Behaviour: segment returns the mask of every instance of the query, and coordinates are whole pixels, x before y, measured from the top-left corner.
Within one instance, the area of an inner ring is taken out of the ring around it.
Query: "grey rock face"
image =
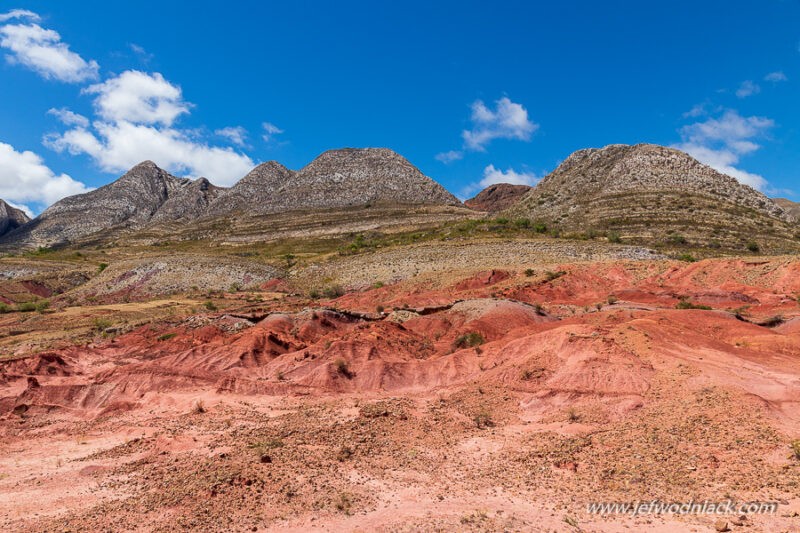
[[[168,197],[151,218],[151,223],[179,221],[191,221],[206,213],[210,204],[220,196],[226,189],[212,185],[205,177],[192,181],[188,181],[184,183]]]
[[[8,204],[4,200],[0,199],[0,236],[5,235],[5,234],[30,221],[30,217],[21,210],[13,207]]]
[[[68,243],[95,233],[112,229],[138,228],[144,226],[164,203],[189,183],[188,179],[176,178],[148,160],[135,166],[116,181],[90,192],[65,198],[55,203],[32,221],[4,236],[2,242],[33,246],[48,246]]]
[[[381,203],[420,205],[457,205],[461,203],[440,185],[423,174],[403,157],[388,149],[346,149],[326,151],[298,172],[290,171],[278,163],[272,162],[260,165],[233,187],[219,197],[209,209],[209,215],[244,214],[266,214],[299,210],[341,208]]]

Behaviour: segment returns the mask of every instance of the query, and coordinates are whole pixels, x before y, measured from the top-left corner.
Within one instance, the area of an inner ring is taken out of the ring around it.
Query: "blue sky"
[[[534,183],[575,150],[615,143],[650,142],[684,148],[701,160],[771,194],[798,199],[797,170],[800,166],[800,107],[800,5],[797,1],[725,2],[403,2],[196,2],[158,1],[116,2],[85,0],[78,2],[17,1],[0,5],[0,196],[36,212],[60,197],[110,182],[136,161],[150,159],[179,175],[205,175],[215,183],[231,184],[254,164],[273,158],[297,170],[327,148],[381,146],[393,148],[460,197],[468,196],[495,180]]]

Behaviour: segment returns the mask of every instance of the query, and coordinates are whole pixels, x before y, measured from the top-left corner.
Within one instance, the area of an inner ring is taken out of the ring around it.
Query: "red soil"
[[[154,405],[168,413],[185,407],[185,394],[213,395],[216,400],[249,398],[347,395],[429,397],[466,390],[498,390],[518,406],[507,411],[532,426],[509,426],[519,447],[542,431],[581,433],[581,425],[566,427],[553,416],[569,409],[583,410],[587,429],[629,427],[641,432],[639,412],[673,423],[680,389],[690,396],[706,390],[726,390],[725,407],[736,413],[756,410],[785,441],[800,434],[800,309],[795,295],[800,291],[800,262],[788,260],[752,261],[738,260],[708,260],[696,263],[645,262],[556,265],[551,273],[482,272],[443,287],[414,281],[343,296],[323,308],[272,314],[253,322],[221,315],[200,328],[192,318],[175,325],[148,325],[94,346],[75,347],[0,363],[0,411],[8,428],[22,420],[101,420],[114,413],[152,412]],[[701,438],[702,462],[732,464],[738,459],[724,451],[735,444],[723,440],[707,447]],[[560,477],[580,474],[583,460],[571,458],[555,461]],[[688,416],[704,416],[704,406],[680,404]],[[767,480],[741,484],[743,494],[753,495]],[[714,309],[675,309],[681,301]],[[584,484],[616,494],[596,479]],[[780,445],[772,445],[766,453],[780,457]],[[368,528],[379,525],[365,520],[357,525]],[[102,469],[80,475],[101,475]],[[494,444],[476,442],[477,449]]]

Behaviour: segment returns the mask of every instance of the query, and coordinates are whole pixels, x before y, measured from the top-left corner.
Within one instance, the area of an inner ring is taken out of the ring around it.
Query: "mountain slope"
[[[796,220],[800,220],[800,203],[794,202],[785,198],[774,198],[773,201],[785,211],[788,215],[792,217]]]
[[[593,231],[614,230],[625,236],[650,240],[688,240],[701,245],[743,247],[754,239],[770,241],[781,250],[790,242],[792,250],[796,245],[790,217],[768,197],[728,176],[720,173],[678,150],[650,144],[612,145],[599,149],[588,149],[575,152],[508,211],[509,216],[525,217],[543,221],[563,231]]]
[[[402,156],[388,149],[346,149],[326,151],[301,170],[294,172],[275,162],[262,164],[217,199],[209,208],[209,216],[240,214],[259,215],[313,209],[331,209],[378,204],[427,205],[457,205],[461,203],[440,185],[423,174]]]
[[[464,202],[467,207],[479,211],[483,211],[492,213],[502,211],[509,208],[533,188],[527,185],[517,185],[505,183],[491,185],[487,187],[471,199]]]
[[[0,199],[0,236],[4,235],[20,226],[25,224],[30,221],[30,217],[21,210],[13,207],[8,204],[4,200]]]
[[[145,161],[135,166],[120,178],[112,183],[87,193],[68,197],[58,201],[33,220],[4,236],[1,242],[24,246],[49,246],[70,243],[97,233],[120,229],[134,229],[144,226],[167,200],[189,183],[188,179],[176,178],[149,161]]]

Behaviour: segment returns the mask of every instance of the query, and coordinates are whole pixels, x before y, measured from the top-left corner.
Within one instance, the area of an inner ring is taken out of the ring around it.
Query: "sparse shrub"
[[[321,295],[320,296],[320,292],[316,289],[312,289],[309,293],[309,298],[314,299],[319,299]]]
[[[794,459],[799,460],[800,460],[800,439],[795,439],[790,443],[790,447],[792,451],[792,455]]]
[[[347,460],[353,456],[354,450],[348,446],[344,445],[337,451],[336,457],[338,461],[343,462]]]
[[[174,333],[168,333],[160,335],[157,339],[159,341],[165,341],[170,340],[175,337],[176,337],[177,334],[173,332]]]
[[[568,421],[572,423],[576,422],[580,420],[580,416],[574,408],[570,407],[568,410],[567,415]]]
[[[216,311],[218,308],[214,302],[210,300],[207,300],[204,304],[205,309],[209,311]]]
[[[531,227],[531,222],[529,219],[525,218],[519,218],[521,219],[516,219],[514,222],[515,226],[521,229],[526,229]]]
[[[43,313],[49,308],[50,304],[49,300],[42,300],[35,303],[35,309],[38,313],[42,314]]]
[[[686,298],[682,298],[676,305],[676,309],[686,310],[687,309],[709,310],[713,310],[710,306],[696,304],[692,302]]]
[[[758,253],[760,251],[760,247],[757,242],[751,241],[746,244],[746,246],[747,250],[754,253]]]
[[[607,298],[607,303],[610,305],[614,305],[618,301],[617,297],[613,295],[609,295]]]
[[[473,421],[478,429],[482,429],[495,426],[495,425],[490,413],[486,410],[482,410],[473,417]]]
[[[93,328],[97,331],[101,332],[109,328],[113,325],[111,321],[107,319],[101,318],[95,318],[93,321]]]
[[[621,237],[619,233],[615,231],[611,231],[613,232],[609,232],[607,236],[608,242],[613,243],[621,243],[622,241]]]
[[[453,347],[456,349],[461,349],[475,347],[482,345],[485,341],[483,336],[478,332],[470,332],[461,335],[454,340]]]
[[[285,376],[283,372],[282,371],[278,371],[276,374],[276,379],[279,381],[285,381]]]
[[[547,225],[541,222],[538,222],[533,225],[533,230],[537,233],[542,234],[547,232]]]
[[[499,217],[495,219],[495,223],[501,225],[506,225],[509,223],[509,219],[504,217]]]
[[[229,287],[229,292],[235,293],[240,291],[242,287],[241,283],[237,282],[233,282]]]
[[[98,266],[98,273],[102,273],[108,266],[108,264],[106,263],[100,263]]]
[[[334,367],[337,373],[350,380],[355,374],[350,368],[347,362],[343,359],[337,359],[334,363]]]
[[[684,245],[688,243],[688,240],[683,236],[679,234],[674,234],[667,237],[667,241],[669,244],[678,245]]]
[[[384,284],[382,281],[376,281],[378,282],[373,283],[372,288],[375,289],[383,288]]]
[[[296,258],[293,254],[289,253],[288,253],[283,256],[286,266],[286,268],[290,268],[296,264],[295,260]]]
[[[563,271],[555,271],[557,272],[550,271],[546,272],[546,280],[549,282],[559,278],[567,274],[567,272],[562,270]]]
[[[534,310],[538,315],[542,316],[546,315],[542,305],[539,303],[535,303],[534,305],[533,303]]]
[[[197,400],[194,404],[192,410],[193,414],[202,414],[206,412],[206,409],[202,400]]]
[[[8,313],[12,311],[11,307],[7,304],[3,302],[0,302],[0,314],[3,314]]]
[[[530,268],[529,268],[525,270],[524,273],[526,277],[532,277],[535,273],[534,269]]]
[[[332,299],[337,298],[343,296],[345,292],[341,285],[333,285],[324,289],[323,293],[326,298]]]
[[[692,255],[688,253],[683,253],[678,256],[678,260],[691,263],[697,261],[697,259]]]
[[[348,515],[352,514],[351,513],[352,503],[352,499],[349,494],[345,493],[340,493],[335,501],[335,505],[336,509]]]
[[[36,303],[32,302],[23,302],[18,304],[17,303],[16,309],[17,311],[22,312],[31,312],[36,310]]]

